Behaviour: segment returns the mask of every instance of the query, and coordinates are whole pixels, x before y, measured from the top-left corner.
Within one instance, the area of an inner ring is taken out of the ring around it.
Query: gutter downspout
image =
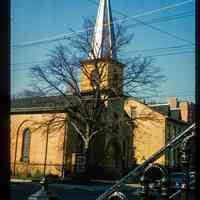
[[[45,177],[46,173],[46,170],[47,158],[48,144],[48,140],[49,136],[48,138],[49,132],[49,126],[47,126],[46,139],[45,152],[44,166],[43,176]]]
[[[67,145],[66,139],[67,139],[66,135],[67,137],[67,127],[68,129],[67,122],[69,121],[66,120],[64,128],[64,135],[63,150],[63,156],[62,171],[62,176],[63,180],[65,177],[65,173],[66,165],[65,167],[66,163],[66,158],[67,148],[65,147],[67,147],[66,143]]]

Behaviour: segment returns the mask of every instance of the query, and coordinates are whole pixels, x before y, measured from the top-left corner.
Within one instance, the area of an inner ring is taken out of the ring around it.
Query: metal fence
[[[146,160],[141,165],[137,167],[125,176],[96,199],[97,200],[115,200],[119,199],[123,200],[128,199],[125,194],[123,194],[120,190],[125,184],[136,179],[140,176],[141,178],[141,188],[138,194],[138,199],[148,200],[152,199],[156,199],[156,195],[159,199],[175,199],[188,200],[190,196],[189,195],[192,189],[194,192],[195,183],[194,185],[195,179],[195,172],[190,173],[189,166],[189,160],[191,155],[189,152],[190,146],[189,144],[192,139],[195,141],[195,132],[196,126],[197,125],[193,124],[169,142],[162,148],[155,153]],[[157,160],[162,156],[169,152],[172,149],[178,147],[176,146],[181,145],[181,170],[182,178],[179,189],[178,186],[175,191],[170,192],[171,188],[170,187],[170,179],[169,181],[170,175],[165,168],[165,167],[153,164]],[[157,175],[153,179],[153,175],[157,170]]]

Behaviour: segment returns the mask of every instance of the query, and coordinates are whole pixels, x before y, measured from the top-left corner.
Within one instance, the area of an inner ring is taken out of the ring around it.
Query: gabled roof
[[[19,113],[38,112],[59,111],[61,111],[65,109],[70,103],[74,103],[75,101],[75,96],[73,96],[69,95],[65,97],[63,96],[57,96],[39,97],[32,97],[15,99],[11,101],[11,113]]]
[[[163,114],[168,120],[175,121],[180,123],[187,124],[187,122],[183,121],[181,118],[181,113],[180,108],[178,108],[170,109],[170,105],[168,104],[154,104],[150,105],[147,105],[150,107],[154,110],[160,113],[161,114]]]
[[[154,105],[147,105],[150,107],[154,110],[160,113],[161,114],[168,116],[169,116],[170,112],[170,108],[168,104],[156,104]]]

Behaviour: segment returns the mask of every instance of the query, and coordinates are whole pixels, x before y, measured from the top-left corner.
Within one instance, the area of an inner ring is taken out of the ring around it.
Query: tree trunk
[[[89,128],[89,124],[86,124],[86,131],[85,138],[86,140],[84,142],[84,147],[83,151],[85,158],[85,168],[84,179],[88,180],[89,178],[89,138],[90,134],[88,133],[90,133]]]

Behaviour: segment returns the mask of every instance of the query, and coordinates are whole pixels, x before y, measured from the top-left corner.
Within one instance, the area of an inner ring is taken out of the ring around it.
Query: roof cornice
[[[115,59],[107,57],[102,57],[104,58],[90,59],[90,58],[80,61],[81,64],[86,64],[84,65],[91,64],[98,64],[101,62],[107,63],[105,62],[115,64],[121,67],[123,67],[126,65],[122,63]]]
[[[48,113],[63,112],[63,113],[65,112],[65,108],[62,106],[58,106],[60,107],[39,107],[23,108],[11,108],[10,113],[13,114],[34,114],[38,113],[36,114]]]

